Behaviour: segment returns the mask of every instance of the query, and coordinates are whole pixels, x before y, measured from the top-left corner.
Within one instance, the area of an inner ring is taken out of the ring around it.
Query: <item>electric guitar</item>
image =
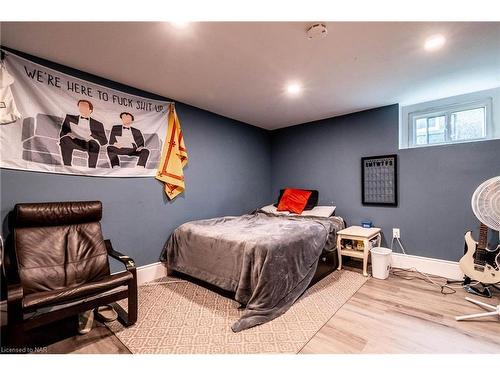
[[[460,259],[459,264],[464,274],[474,280],[487,284],[495,284],[500,282],[500,245],[494,250],[487,249],[487,233],[488,227],[481,222],[479,233],[479,240],[477,243],[472,236],[472,231],[468,231],[464,236],[467,250],[464,256]]]

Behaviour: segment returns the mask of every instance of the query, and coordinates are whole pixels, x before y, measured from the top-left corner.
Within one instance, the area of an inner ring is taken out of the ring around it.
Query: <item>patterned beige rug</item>
[[[230,325],[239,318],[241,313],[236,302],[195,284],[175,278],[168,277],[139,288],[139,320],[133,327],[125,328],[116,321],[109,324],[110,328],[132,353],[225,354],[276,353],[297,353],[354,293],[368,280],[359,273],[344,270],[334,272],[313,286],[284,314],[271,322],[237,333],[231,332]]]

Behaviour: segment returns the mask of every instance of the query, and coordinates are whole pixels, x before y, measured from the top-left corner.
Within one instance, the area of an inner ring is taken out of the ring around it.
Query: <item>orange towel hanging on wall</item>
[[[170,200],[174,199],[178,194],[182,193],[185,189],[185,185],[183,169],[187,164],[188,160],[188,155],[185,146],[182,132],[179,120],[176,113],[174,104],[172,103],[169,108],[168,125],[167,135],[163,149],[160,163],[156,175],[157,179],[165,183],[165,192]]]

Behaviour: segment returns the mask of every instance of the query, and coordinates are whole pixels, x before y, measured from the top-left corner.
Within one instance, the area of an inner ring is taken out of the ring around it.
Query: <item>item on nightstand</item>
[[[356,241],[356,249],[359,251],[363,251],[364,249],[364,245],[362,241]]]
[[[364,228],[371,228],[372,226],[372,221],[368,220],[362,220],[361,222],[361,226]]]
[[[387,279],[389,275],[389,271],[391,267],[391,256],[392,250],[387,248],[381,247],[375,247],[370,250],[371,251],[372,269],[372,277],[379,279]]]

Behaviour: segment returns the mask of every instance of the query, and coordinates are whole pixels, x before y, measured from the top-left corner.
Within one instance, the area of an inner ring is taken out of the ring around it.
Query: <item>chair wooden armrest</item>
[[[135,263],[133,259],[113,249],[112,245],[110,240],[104,240],[108,255],[124,264],[127,271],[132,273],[133,277],[129,282],[128,293],[128,312],[125,312],[121,306],[117,304],[113,305],[118,314],[119,319],[124,325],[129,326],[134,324],[137,320],[137,312],[138,308],[137,297],[138,299],[137,290],[137,273]]]
[[[136,268],[134,260],[130,257],[121,253],[120,252],[113,249],[112,245],[110,240],[105,240],[105,244],[107,251],[108,255],[124,264],[126,268],[128,271],[135,270]]]
[[[2,265],[5,278],[10,281],[7,284],[7,311],[9,324],[23,321],[23,303],[24,293],[17,267],[17,260],[13,252],[10,253],[4,250],[2,242]],[[8,245],[9,241],[7,241]]]
[[[7,331],[8,341],[15,346],[22,346],[24,342],[24,334],[19,329],[23,322],[23,289],[20,283],[14,284],[7,284]]]
[[[22,312],[23,290],[22,285],[19,283],[15,284],[7,285],[7,298],[8,316],[9,324],[13,318],[15,322],[15,320],[22,320]]]

